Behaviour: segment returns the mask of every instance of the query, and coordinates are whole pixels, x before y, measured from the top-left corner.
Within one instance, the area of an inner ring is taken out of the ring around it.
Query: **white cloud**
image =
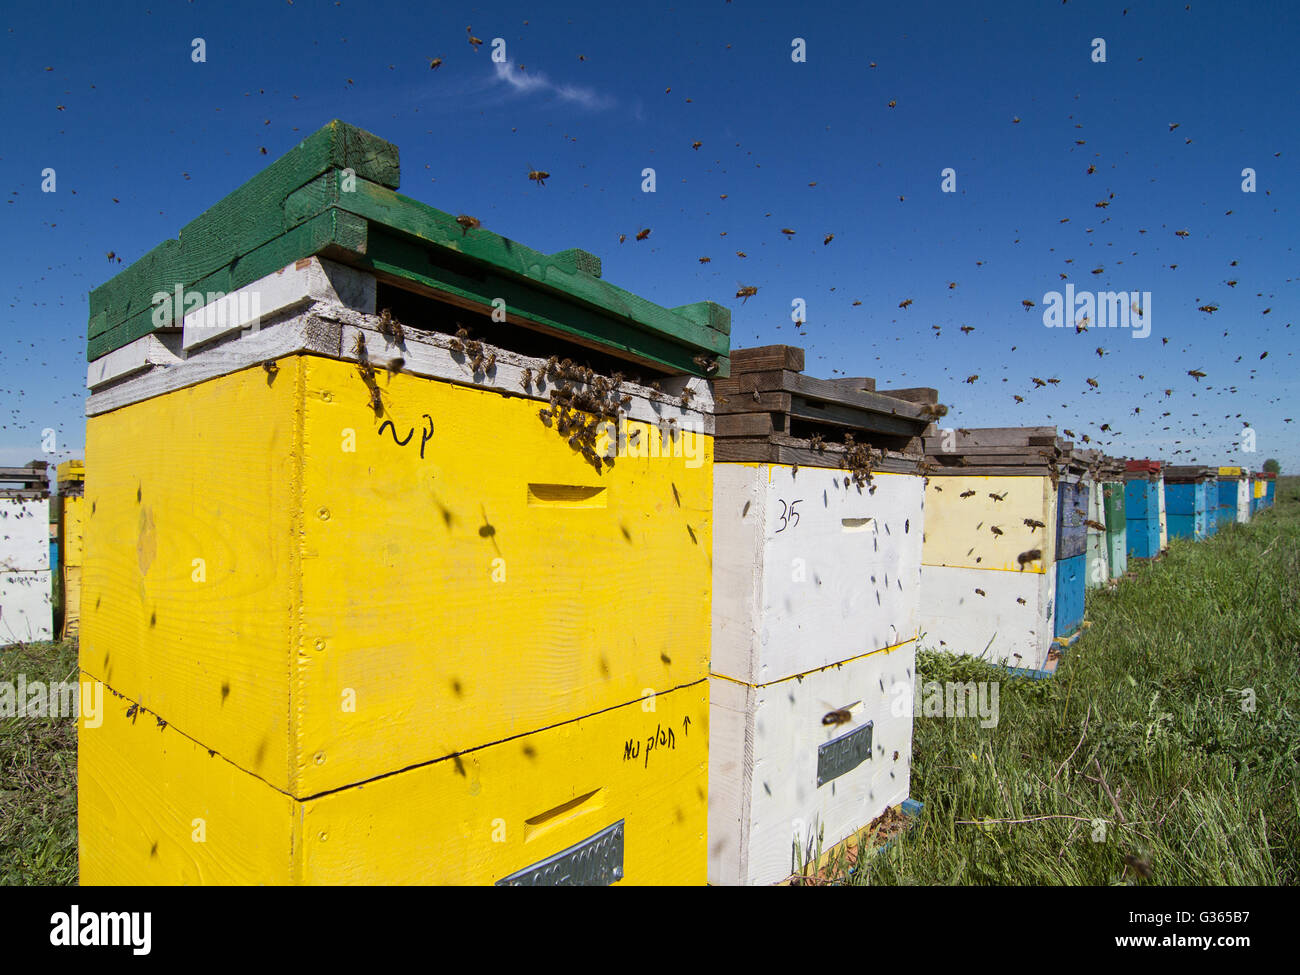
[[[577,103],[586,108],[596,110],[609,107],[614,104],[614,100],[591,89],[573,85],[552,83],[543,73],[528,71],[520,71],[510,62],[497,62],[494,66],[497,80],[504,82],[517,92],[524,94],[552,95],[566,101]]]

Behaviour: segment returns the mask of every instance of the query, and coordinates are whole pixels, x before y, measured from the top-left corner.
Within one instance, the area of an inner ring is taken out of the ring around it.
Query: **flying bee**
[[[1107,526],[1094,520],[1089,519],[1085,521],[1085,525],[1089,528],[1099,531],[1105,531]]]
[[[466,235],[469,229],[478,229],[481,225],[480,220],[472,216],[462,214],[456,217],[456,221],[462,228],[462,236]]]
[[[856,701],[851,704],[841,708],[836,708],[829,711],[822,717],[822,724],[825,726],[836,726],[851,723],[855,720],[851,710],[862,702]]]
[[[706,374],[710,375],[718,370],[717,356],[704,353],[700,353],[693,357],[693,362],[701,368]]]
[[[430,60],[430,70],[436,70],[441,66],[443,62],[441,57],[436,57]]]
[[[979,588],[975,588],[974,591],[977,594],[983,597],[986,596],[985,591]]]
[[[901,309],[905,309],[909,307],[913,302],[913,300],[909,298],[899,303],[898,307]]]
[[[990,529],[993,534],[1000,536],[1005,533],[998,527],[996,526],[990,526]]]
[[[1021,567],[1029,563],[1042,558],[1042,551],[1039,549],[1032,549],[1018,554],[1017,561]]]
[[[735,297],[743,299],[742,304],[746,301],[748,297],[756,295],[758,288],[755,286],[740,286]]]
[[[996,501],[1000,502],[1004,500],[1008,492],[1004,492],[1000,495],[991,492],[987,495],[992,499]]]
[[[398,356],[391,358],[387,364],[387,369],[390,375],[402,372],[405,364],[405,358]]]
[[[537,182],[541,186],[545,186],[545,180],[550,177],[549,172],[537,170],[531,170],[528,174],[529,179]]]
[[[706,256],[698,259],[701,264],[711,263],[711,258]]]
[[[1023,605],[1027,605],[1026,600],[1022,597],[1018,597],[1016,601],[1020,604]]]
[[[975,495],[977,492],[974,490],[969,490],[958,495],[963,499]]]
[[[635,238],[638,242],[647,239],[651,232],[651,228],[644,228],[637,233]]]

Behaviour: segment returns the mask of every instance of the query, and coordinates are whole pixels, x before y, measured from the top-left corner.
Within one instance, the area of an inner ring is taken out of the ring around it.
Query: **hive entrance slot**
[[[404,328],[454,336],[461,325],[468,329],[471,339],[525,356],[544,359],[554,355],[562,359],[567,358],[607,376],[619,371],[628,379],[648,382],[669,377],[668,372],[625,360],[563,337],[509,322],[495,322],[489,315],[455,305],[432,296],[380,281],[376,290],[376,310],[388,309]]]
[[[594,486],[529,483],[527,503],[532,506],[579,508],[607,508],[607,496],[605,487]]]

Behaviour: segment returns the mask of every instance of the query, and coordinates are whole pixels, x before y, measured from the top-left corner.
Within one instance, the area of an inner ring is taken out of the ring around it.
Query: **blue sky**
[[[366,128],[401,147],[402,192],[547,252],[581,246],[603,258],[605,279],[667,306],[713,298],[733,309],[733,347],[784,342],[807,348],[807,374],[876,376],[879,386],[936,386],[954,427],[1057,424],[1117,455],[1258,466],[1269,456],[1300,469],[1295,399],[1300,277],[1296,251],[1300,13],[1294,3],[1048,2],[857,4],[704,1],[672,7],[571,2],[469,6],[374,2],[12,4],[0,21],[0,60],[5,65],[0,172],[5,250],[0,277],[0,465],[41,458],[41,430],[58,430],[59,460],[82,452],[87,294],[333,117]],[[1043,295],[1070,282],[1080,290],[1151,292],[1150,336],[1141,340],[1121,329],[1043,327]],[[1256,430],[1255,454],[1237,449],[1244,422]],[[790,319],[795,298],[807,302],[802,335]],[[509,66],[491,61],[493,39],[503,38]],[[56,169],[57,192],[40,192],[44,168]],[[656,193],[641,192],[644,168],[656,169]],[[194,37],[206,41],[206,63],[189,58]],[[956,193],[941,192],[943,169],[956,171]],[[544,188],[526,179],[530,168],[552,173]],[[1246,167],[1256,171],[1256,193],[1241,191]],[[806,41],[806,61],[791,60],[793,39]],[[1093,61],[1094,37],[1105,40],[1105,63]],[[733,297],[741,284],[760,289],[744,303]]]

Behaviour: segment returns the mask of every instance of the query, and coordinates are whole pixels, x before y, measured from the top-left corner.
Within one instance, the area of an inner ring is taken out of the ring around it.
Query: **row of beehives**
[[[63,592],[63,636],[75,634],[79,608],[82,543],[80,516],[80,461],[69,461],[57,465],[59,494],[50,498],[46,462],[35,461],[23,467],[0,468],[0,646],[51,640],[54,635],[53,598],[57,581]],[[52,504],[56,518],[52,524],[50,517]]]
[[[79,831],[82,883],[759,883],[781,880],[800,856],[847,837],[908,797],[917,634],[1027,669],[1046,668],[1053,643],[1078,633],[1087,547],[1088,463],[1050,428],[942,433],[934,389],[876,390],[873,380],[806,378],[800,349],[730,350],[730,313],[709,302],[666,309],[603,282],[599,260],[580,250],[546,255],[399,194],[396,147],[334,122],[91,295],[82,673],[113,693],[101,725],[80,728]],[[173,292],[185,312],[159,326],[149,296]]]

